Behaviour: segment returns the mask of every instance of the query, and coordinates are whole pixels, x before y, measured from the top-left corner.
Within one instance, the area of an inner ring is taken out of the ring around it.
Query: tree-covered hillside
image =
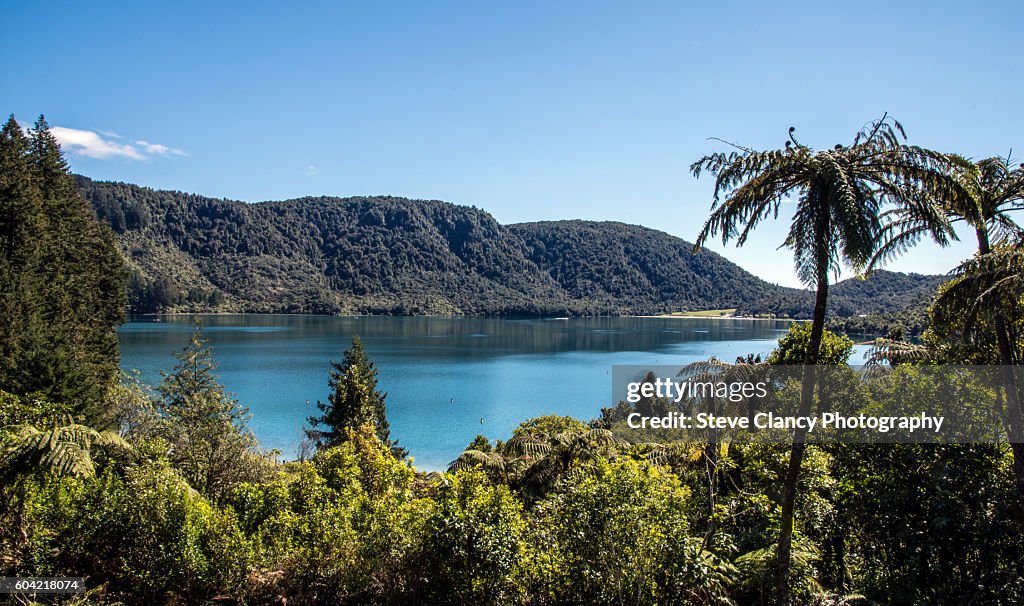
[[[102,220],[111,225],[131,269],[129,295],[133,313],[182,310],[286,313],[562,315],[648,314],[687,310],[737,308],[744,314],[808,317],[812,301],[808,293],[767,283],[709,250],[693,255],[691,243],[656,230],[613,222],[565,221],[502,225],[481,209],[440,202],[389,197],[311,198],[251,204],[78,177],[79,186]],[[836,285],[835,309],[843,316],[897,310],[916,277],[886,273],[886,279]]]
[[[633,310],[665,311],[730,308],[741,302],[755,308],[759,300],[774,294],[789,296],[796,294],[759,279],[716,254],[704,252],[694,255],[692,244],[674,236],[645,227],[612,222],[595,222],[575,220],[516,224],[509,228],[529,246],[529,259],[545,273],[551,276],[572,299],[590,302],[597,309],[610,309],[627,313]]]
[[[249,312],[477,314],[549,313],[573,309],[553,281],[527,260],[525,244],[483,211],[434,201],[415,201],[393,198],[312,198],[256,204],[211,199],[184,193],[157,191],[119,183],[99,183],[80,178],[81,189],[97,210],[98,216],[112,226],[133,270],[130,293],[135,312],[186,308],[235,310]]]
[[[828,312],[830,327],[839,332],[864,335],[883,335],[897,328],[907,336],[920,334],[927,325],[927,311],[939,286],[947,277],[936,275],[909,274],[880,270],[872,273],[866,279],[850,278],[837,283],[831,289]],[[736,313],[748,315],[768,315],[780,317],[809,318],[813,310],[814,296],[808,291],[774,293],[749,308],[740,308]]]

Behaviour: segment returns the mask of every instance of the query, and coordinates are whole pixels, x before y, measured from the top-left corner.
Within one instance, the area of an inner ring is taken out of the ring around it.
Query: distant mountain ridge
[[[656,314],[682,310],[738,308],[741,313],[808,317],[812,301],[808,292],[767,283],[711,251],[692,254],[692,243],[643,226],[576,220],[501,225],[485,210],[433,200],[414,200],[392,197],[310,197],[284,201],[248,203],[78,177],[79,187],[101,220],[111,225],[131,270],[129,296],[134,314],[166,311],[355,314],[588,315]],[[886,313],[907,301],[906,293],[933,289],[940,277],[882,272],[866,281],[844,281],[833,288],[832,308],[842,315]]]

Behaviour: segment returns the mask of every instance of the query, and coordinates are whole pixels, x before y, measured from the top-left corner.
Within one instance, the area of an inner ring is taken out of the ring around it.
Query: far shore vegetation
[[[713,309],[707,310],[681,311],[671,312],[667,314],[662,314],[657,317],[677,317],[700,318],[723,318],[736,317],[737,308],[731,308],[729,309]]]

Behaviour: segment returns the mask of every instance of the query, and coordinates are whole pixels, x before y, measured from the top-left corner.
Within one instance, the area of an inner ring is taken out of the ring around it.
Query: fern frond
[[[108,431],[100,432],[88,426],[72,423],[43,430],[31,425],[18,426],[7,441],[0,456],[0,467],[6,477],[41,472],[64,476],[89,477],[95,473],[91,452],[93,446],[130,450],[130,445],[115,432]]]

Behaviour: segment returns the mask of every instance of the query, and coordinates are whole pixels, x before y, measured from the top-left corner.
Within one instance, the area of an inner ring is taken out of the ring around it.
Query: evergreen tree
[[[33,233],[39,229],[40,214],[38,192],[34,186],[32,170],[29,160],[29,141],[12,114],[0,133],[0,262],[3,269],[22,267],[36,248]]]
[[[212,352],[202,334],[201,328],[197,328],[188,345],[174,356],[179,360],[172,373],[163,375],[157,410],[161,416],[156,434],[169,444],[170,459],[194,488],[213,498],[222,498],[229,487],[238,482],[256,479],[262,474],[262,458],[257,451],[258,441],[246,426],[249,416],[248,410],[227,394],[214,373],[216,366]]]
[[[42,115],[30,132],[30,156],[48,227],[42,238],[42,263],[46,280],[42,294],[46,303],[44,316],[56,343],[52,386],[41,386],[55,399],[76,402],[87,419],[102,426],[110,421],[101,404],[107,390],[118,378],[119,351],[115,327],[124,321],[126,304],[126,270],[110,229],[97,221],[92,210],[80,195],[58,144]]]
[[[89,205],[81,197],[59,146],[42,116],[26,136],[12,115],[0,134],[0,326],[0,388],[21,395],[38,392],[55,401],[70,403],[75,414],[94,426],[109,426],[114,420],[103,404],[106,392],[119,378],[119,353],[115,327],[124,320],[126,300],[125,266],[109,228],[99,223]]]
[[[0,133],[0,388],[13,393],[26,394],[34,389],[32,366],[24,363],[27,359],[27,352],[37,350],[31,341],[38,340],[44,335],[30,332],[29,327],[39,323],[33,322],[31,313],[40,281],[39,235],[43,228],[43,213],[29,158],[30,143],[12,114]]]
[[[328,385],[333,390],[327,402],[317,401],[317,407],[324,414],[308,418],[313,428],[306,430],[307,436],[316,442],[318,447],[328,447],[342,443],[345,439],[345,428],[357,430],[363,425],[369,424],[375,427],[378,438],[386,444],[392,445],[389,439],[389,425],[386,418],[385,403],[386,394],[377,390],[377,369],[366,354],[361,339],[354,335],[351,348],[345,351],[342,363],[332,361]]]

